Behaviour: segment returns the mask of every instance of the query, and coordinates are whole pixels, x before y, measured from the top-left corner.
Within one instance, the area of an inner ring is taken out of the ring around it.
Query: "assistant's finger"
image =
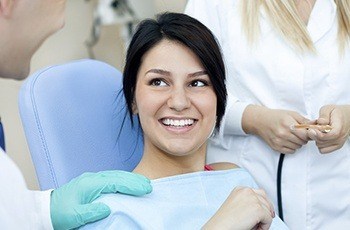
[[[296,152],[296,150],[294,149],[288,148],[284,146],[279,150],[280,153],[287,154],[292,154]]]
[[[340,133],[343,127],[344,123],[344,117],[340,109],[334,109],[331,114],[330,127],[331,125],[332,129],[329,133]]]
[[[313,122],[303,116],[296,112],[292,114],[293,117],[297,123],[302,124],[306,124],[311,122]]]
[[[316,138],[315,140],[320,143],[325,142],[333,142],[339,139],[339,133],[334,131],[333,130],[328,133],[324,133],[316,129],[310,129],[310,132],[312,132],[316,134]]]
[[[308,129],[307,132],[308,137],[312,140],[317,141],[317,134],[316,130],[312,129]]]
[[[146,177],[140,174],[135,173],[127,171],[119,170],[109,170],[107,171],[102,171],[97,173],[98,176],[105,177],[121,177],[130,179],[141,180],[149,181],[150,180]]]
[[[110,215],[111,211],[109,207],[105,204],[101,203],[93,203],[91,204],[80,205],[76,207],[75,206],[74,212],[75,210],[75,218],[77,221],[75,222],[75,226],[70,226],[73,228],[77,228],[82,226],[88,223],[94,222],[105,218]]]
[[[295,144],[300,146],[304,145],[308,142],[308,138],[307,134],[305,130],[301,131],[303,132],[295,132],[293,131],[291,136],[290,137],[289,141]]]
[[[99,197],[102,193],[118,193],[116,192],[137,196],[141,196],[149,193],[152,191],[152,187],[150,183],[150,180],[143,176],[133,173],[121,171],[110,171],[93,174],[83,174],[81,179],[79,181],[79,189],[84,196],[84,202],[87,203],[91,202]]]
[[[300,145],[304,145],[310,140],[306,129],[298,129],[292,128],[290,129],[292,134],[296,136],[297,139],[298,137],[298,140],[294,140],[294,142],[300,144]]]
[[[331,153],[341,148],[343,146],[339,145],[332,145],[330,146],[319,148],[320,153],[325,154]]]
[[[123,172],[123,173],[114,175],[116,176],[106,177],[105,182],[104,181],[105,185],[104,187],[102,184],[103,190],[100,191],[103,193],[115,193],[117,192],[130,195],[139,196],[144,195],[151,192],[152,191],[152,187],[150,181],[150,180],[143,176],[138,174],[126,172],[127,173]]]
[[[319,112],[319,118],[317,119],[317,123],[321,125],[326,125],[330,124],[331,118],[331,114],[335,107],[335,105],[326,105],[321,108]]]
[[[296,144],[292,142],[288,141],[289,142],[285,142],[283,147],[286,148],[291,149],[295,151],[298,149],[302,147],[302,145]]]

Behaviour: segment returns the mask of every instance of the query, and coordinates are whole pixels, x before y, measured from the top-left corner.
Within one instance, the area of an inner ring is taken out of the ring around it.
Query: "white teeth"
[[[165,118],[167,119],[162,119],[162,123],[165,125],[170,126],[180,127],[189,126],[193,124],[194,122],[194,120],[192,119],[188,119],[176,120]]]

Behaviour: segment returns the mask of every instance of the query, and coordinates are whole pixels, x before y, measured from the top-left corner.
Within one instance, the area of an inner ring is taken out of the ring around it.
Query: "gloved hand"
[[[54,229],[70,229],[77,228],[86,224],[92,222],[105,218],[110,214],[110,210],[108,206],[102,203],[89,204],[96,199],[102,194],[109,193],[120,193],[137,196],[141,196],[150,193],[152,189],[150,182],[146,177],[138,174],[127,172],[114,170],[116,171],[105,171],[97,173],[85,173],[59,188],[55,190],[51,193],[51,202],[50,206],[51,210],[51,218]]]

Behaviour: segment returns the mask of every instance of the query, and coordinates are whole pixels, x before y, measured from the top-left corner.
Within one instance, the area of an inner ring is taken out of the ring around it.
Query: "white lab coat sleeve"
[[[241,102],[234,97],[229,91],[228,93],[226,111],[224,116],[221,122],[220,130],[213,135],[210,139],[213,144],[222,149],[229,150],[232,144],[231,142],[231,138],[228,138],[228,136],[236,135],[245,136],[249,135],[245,133],[242,128],[242,121],[243,113],[245,109],[250,103]]]
[[[197,19],[207,26],[214,34],[218,40],[220,44],[222,49],[229,46],[225,44],[231,42],[227,40],[227,36],[228,32],[224,29],[228,27],[223,25],[224,23],[228,23],[227,20],[226,13],[225,4],[220,4],[220,1],[212,0],[189,0],[186,6],[185,13]],[[224,135],[246,135],[242,128],[242,119],[243,113],[245,109],[249,103],[239,101],[237,97],[233,93],[235,92],[230,92],[230,88],[228,85],[228,97],[225,116],[223,118],[220,130],[219,135],[215,135],[213,139],[214,142],[224,142]],[[227,78],[231,77],[228,74]],[[225,146],[224,143],[221,144]]]
[[[244,111],[246,108],[250,103],[242,102],[240,101],[233,95],[228,91],[228,97],[225,115],[223,118],[220,130],[220,136],[227,135],[246,135],[242,128],[242,119]]]
[[[50,213],[50,208],[51,192],[54,190],[48,190],[44,191],[30,191],[33,195],[37,208],[37,213],[39,226],[43,226],[40,228],[45,229],[53,229]]]
[[[40,230],[53,229],[50,216],[50,197],[51,191],[31,191],[27,189],[24,179],[19,169],[14,163],[0,148],[0,183],[1,187],[0,192],[0,217],[1,229],[7,230],[8,229],[36,229]]]

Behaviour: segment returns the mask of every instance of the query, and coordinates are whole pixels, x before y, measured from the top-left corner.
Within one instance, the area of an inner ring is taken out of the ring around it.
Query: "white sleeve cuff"
[[[50,206],[51,194],[52,190],[47,190],[45,191],[33,191],[33,192],[35,196],[36,204],[38,208],[37,211],[38,211],[37,216],[39,225],[41,228],[39,229],[53,229],[50,212]]]
[[[230,139],[228,136],[236,135],[243,136],[249,135],[243,131],[242,126],[242,119],[243,113],[245,109],[249,104],[250,103],[240,102],[234,98],[229,93],[228,97],[225,116],[223,118],[221,122],[220,129],[218,133],[211,137],[211,140],[214,145],[218,145],[227,150],[230,148]]]
[[[233,99],[231,95],[229,93],[227,104],[225,116],[223,118],[221,126],[222,131],[221,129],[220,133],[222,133],[225,135],[248,135],[243,131],[242,126],[242,121],[243,113],[246,108],[250,103],[242,102]]]

